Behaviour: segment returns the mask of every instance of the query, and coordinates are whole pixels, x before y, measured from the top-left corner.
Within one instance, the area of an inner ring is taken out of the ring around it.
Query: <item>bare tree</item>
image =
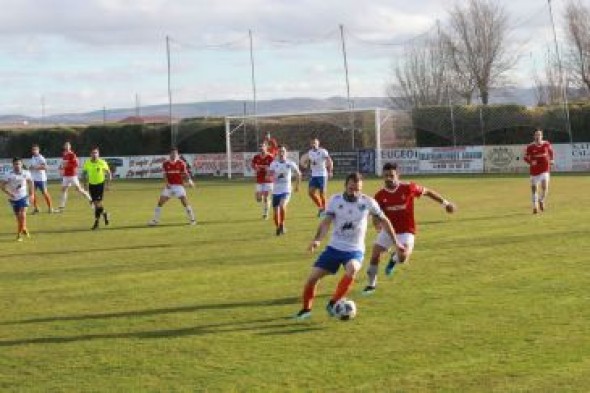
[[[446,93],[445,79],[446,67],[444,56],[444,49],[440,39],[431,37],[421,42],[413,42],[405,48],[403,60],[399,61],[393,70],[395,81],[388,89],[388,95],[391,102],[394,107],[405,109],[429,105],[441,105]]]
[[[492,0],[468,0],[467,5],[463,7],[456,3],[449,14],[449,28],[445,35],[447,56],[455,74],[466,76],[472,81],[479,92],[481,102],[485,105],[489,100],[490,89],[499,84],[501,77],[515,65],[518,58],[517,54],[510,50],[508,42],[510,27],[508,15],[502,6]]]
[[[533,76],[535,84],[535,92],[538,106],[551,105],[560,103],[562,100],[563,85],[559,67],[557,60],[554,58],[548,50],[545,61],[544,68],[540,74],[535,71]]]
[[[567,67],[572,77],[572,80],[577,88],[584,87],[587,93],[590,93],[590,5],[571,0],[567,5],[565,12],[565,20],[567,27],[567,36],[569,49]]]

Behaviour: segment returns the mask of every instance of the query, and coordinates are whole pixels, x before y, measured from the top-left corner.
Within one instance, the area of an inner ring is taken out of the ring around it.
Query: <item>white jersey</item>
[[[376,201],[367,195],[361,194],[357,201],[353,202],[349,202],[344,199],[343,194],[339,194],[331,197],[326,210],[326,215],[332,217],[333,230],[331,239],[328,245],[331,247],[341,251],[365,251],[365,239],[367,228],[369,214],[382,218],[386,218],[384,214]]]
[[[295,173],[300,174],[298,166],[292,161],[288,160],[284,161],[275,160],[270,164],[269,170],[273,172],[273,194],[291,193],[291,187],[292,175],[295,171]]]
[[[327,150],[323,148],[316,149],[309,149],[308,155],[309,163],[312,177],[325,177],[328,175],[327,168],[327,163],[329,156],[329,154]]]
[[[47,175],[45,169],[40,170],[31,168],[30,171],[33,181],[47,181]],[[46,159],[40,154],[31,156],[30,165],[31,167],[35,167],[43,165],[47,165]]]
[[[7,184],[7,189],[12,195],[9,200],[16,201],[22,199],[28,196],[27,187],[27,181],[32,180],[30,172],[26,170],[23,170],[18,174],[13,171],[11,171],[5,176],[4,180]]]

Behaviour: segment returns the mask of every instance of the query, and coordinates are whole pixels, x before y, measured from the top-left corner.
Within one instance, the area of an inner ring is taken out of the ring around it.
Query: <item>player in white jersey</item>
[[[310,178],[308,186],[308,192],[309,196],[318,208],[318,217],[321,217],[325,210],[326,204],[325,191],[326,193],[328,177],[332,177],[333,169],[333,162],[327,150],[320,147],[319,140],[315,138],[311,140],[311,149],[308,151],[307,156],[304,161],[304,166],[310,170]]]
[[[13,170],[6,175],[0,182],[0,187],[4,193],[8,195],[10,204],[11,204],[17,221],[17,241],[22,241],[23,236],[29,237],[29,234],[26,223],[26,208],[29,206],[28,199],[33,197],[33,183],[30,172],[23,169],[23,161],[19,158],[14,158],[12,162]]]
[[[276,229],[276,236],[283,235],[286,231],[284,226],[286,215],[286,208],[289,201],[292,189],[292,177],[295,173],[296,181],[294,191],[298,191],[301,179],[301,173],[296,163],[287,159],[287,150],[285,146],[281,145],[278,151],[278,157],[270,164],[269,173],[273,180],[272,195],[273,216]]]
[[[37,214],[39,211],[37,199],[35,195],[36,190],[40,191],[44,198],[48,208],[48,213],[53,213],[52,200],[47,187],[47,162],[43,155],[40,154],[40,149],[39,145],[35,144],[32,147],[32,156],[30,162],[29,168],[34,184],[32,203],[34,208],[32,214]]]
[[[346,177],[344,193],[332,196],[327,206],[325,217],[321,222],[314,238],[307,249],[312,252],[316,250],[327,233],[332,223],[334,224],[331,240],[326,248],[317,259],[305,284],[303,292],[303,307],[295,317],[300,320],[310,318],[312,305],[318,283],[325,275],[337,273],[340,265],[344,266],[345,272],[326,307],[330,316],[334,316],[333,305],[347,294],[362,264],[365,250],[365,239],[369,214],[375,219],[392,239],[396,239],[395,232],[390,222],[374,199],[361,193],[362,189],[362,176],[358,173],[351,173]],[[396,246],[403,250],[403,246],[396,241]]]

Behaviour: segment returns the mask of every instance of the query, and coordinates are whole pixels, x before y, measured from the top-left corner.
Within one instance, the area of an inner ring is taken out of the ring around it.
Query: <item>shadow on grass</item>
[[[1,325],[26,324],[65,321],[76,321],[117,318],[122,318],[148,316],[177,313],[181,313],[194,312],[202,310],[224,310],[247,307],[270,306],[279,306],[299,303],[300,299],[296,297],[286,297],[277,299],[253,301],[237,302],[214,304],[205,304],[175,307],[159,308],[154,309],[138,310],[108,313],[75,315],[71,316],[57,316],[37,318],[14,321],[8,321],[0,323]]]
[[[59,255],[61,256],[70,254],[93,253],[97,253],[113,251],[128,250],[138,250],[160,248],[169,248],[174,246],[171,244],[151,244],[149,245],[125,246],[114,247],[92,248],[77,249],[73,250],[71,249],[66,251],[62,250],[58,251],[51,251],[29,252],[26,253],[27,256],[35,256],[39,255],[42,256]],[[14,253],[12,254],[1,254],[0,256],[5,257],[14,257],[23,256],[23,253]]]
[[[117,333],[89,334],[68,336],[45,337],[0,341],[0,347],[5,347],[35,344],[57,344],[97,340],[120,339],[145,339],[176,338],[207,335],[212,334],[217,335],[238,332],[251,332],[261,334],[267,329],[272,329],[271,334],[288,334],[309,332],[324,329],[318,326],[300,327],[293,328],[298,323],[289,317],[284,317],[280,318],[273,318],[243,321],[235,321],[184,328]]]
[[[426,226],[430,225],[447,224],[460,221],[460,222],[479,221],[485,221],[500,220],[511,217],[526,216],[532,215],[524,211],[520,212],[509,213],[501,215],[500,214],[491,216],[465,217],[460,217],[460,216],[455,219],[426,220],[418,222],[421,225]]]

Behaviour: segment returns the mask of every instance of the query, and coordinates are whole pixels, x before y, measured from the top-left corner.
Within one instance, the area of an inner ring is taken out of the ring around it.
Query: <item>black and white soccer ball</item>
[[[350,320],[356,317],[357,309],[355,302],[349,299],[345,299],[343,298],[336,302],[333,307],[333,310],[337,318],[341,320]]]

